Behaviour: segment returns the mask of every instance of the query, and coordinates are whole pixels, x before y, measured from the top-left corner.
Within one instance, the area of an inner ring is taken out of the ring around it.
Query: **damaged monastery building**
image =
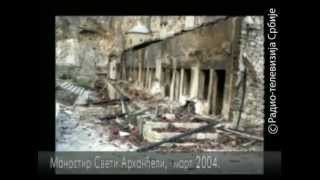
[[[263,127],[264,117],[264,44],[263,17],[257,16],[232,17],[224,16],[98,16],[78,17],[58,16],[56,20],[56,79],[60,82],[67,80],[93,93],[95,97],[91,98],[89,94],[83,102],[77,99],[74,104],[79,105],[102,100],[106,101],[121,98],[125,96],[130,99],[129,106],[131,102],[137,106],[128,107],[130,111],[138,110],[139,106],[156,108],[161,105],[160,101],[152,102],[152,98],[160,99],[166,105],[162,108],[168,108],[167,113],[173,112],[171,107],[181,107],[192,101],[194,107],[194,114],[205,117],[220,117],[234,129],[244,130],[257,127]],[[134,96],[142,92],[147,94],[147,98],[134,100]]]

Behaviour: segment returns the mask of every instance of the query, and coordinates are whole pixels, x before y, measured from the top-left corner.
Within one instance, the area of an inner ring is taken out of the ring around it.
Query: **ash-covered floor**
[[[103,124],[99,120],[92,117],[88,116],[88,119],[81,119],[79,112],[81,112],[81,108],[70,106],[66,106],[59,103],[56,103],[59,108],[57,115],[56,122],[56,151],[134,151],[137,147],[130,142],[126,142],[119,140],[110,141],[110,138],[108,126]]]
[[[90,91],[89,94],[96,94],[95,98],[83,97],[60,87],[56,88],[56,151],[136,151],[140,148],[145,147],[170,138],[208,124],[212,117],[206,117],[196,114],[192,108],[185,105],[180,105],[167,99],[149,95],[144,91],[140,89],[129,88],[122,84],[120,91],[131,97],[127,105],[129,113],[125,116],[121,111],[123,107],[121,103],[113,100],[102,100],[103,97],[99,96],[99,92]],[[244,136],[225,131],[220,127],[230,127],[231,123],[226,121],[222,121],[217,125],[204,130],[170,142],[164,143],[146,150],[147,151],[176,152],[195,152],[226,151],[263,151],[263,140],[248,138]],[[262,126],[256,128],[252,128],[246,131],[245,134],[250,134],[256,137],[262,137]],[[84,104],[78,103],[81,98],[86,100]]]

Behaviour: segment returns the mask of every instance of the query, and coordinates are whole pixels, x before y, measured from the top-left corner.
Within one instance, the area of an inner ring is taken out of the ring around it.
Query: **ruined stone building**
[[[56,17],[56,77],[73,79],[73,81],[84,87],[94,89],[97,81],[103,79],[111,81],[122,81],[127,83],[131,86],[167,100],[182,105],[191,100],[195,103],[195,113],[210,116],[221,116],[236,127],[241,113],[240,127],[244,128],[258,125],[262,126],[264,103],[263,99],[264,85],[264,58],[263,17],[254,16],[240,17],[212,16],[115,16],[65,17]],[[121,96],[118,91],[109,87],[107,94],[110,100]]]

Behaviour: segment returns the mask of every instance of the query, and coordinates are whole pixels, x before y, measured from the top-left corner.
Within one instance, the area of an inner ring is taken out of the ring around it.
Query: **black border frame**
[[[225,6],[220,8],[209,8],[213,5],[198,4],[196,7],[194,4],[184,4],[188,7],[182,7],[178,10],[171,5],[169,7],[165,2],[161,5],[150,8],[145,8],[145,1],[143,5],[136,3],[128,5],[132,9],[123,10],[119,10],[122,5],[106,8],[99,5],[94,7],[83,4],[85,8],[83,9],[75,8],[73,4],[62,3],[67,6],[63,8],[57,8],[58,3],[48,7],[51,4],[41,4],[40,9],[40,92],[40,110],[38,143],[37,146],[38,151],[55,151],[55,121],[54,117],[55,111],[55,89],[54,85],[55,79],[55,33],[54,29],[55,25],[55,16],[60,15],[145,15],[226,15],[233,16],[256,15],[264,15],[265,19],[269,8],[251,8],[238,6],[237,8]],[[282,144],[281,137],[279,132],[278,136],[273,136],[267,133],[266,125],[265,123],[264,145],[265,151],[282,151]],[[281,175],[281,162],[274,167],[270,157],[265,157],[265,175]],[[265,32],[265,61],[266,62],[268,53],[266,49],[268,41],[266,37],[266,20],[264,26]],[[269,75],[267,74],[268,64],[265,63],[265,90],[267,87]],[[280,62],[277,65],[277,71],[278,81],[280,81]],[[280,84],[276,93],[278,97],[280,96]],[[283,132],[283,128],[280,124],[281,120],[278,120],[278,124],[281,129],[281,133]],[[280,108],[280,98],[278,98],[276,102]],[[47,171],[48,174],[53,175],[54,171]],[[281,9],[279,7],[280,3],[276,3],[277,9]],[[268,91],[265,91],[265,97],[268,97]],[[268,107],[265,103],[265,115]],[[278,38],[279,49],[280,47],[280,38]],[[278,119],[280,119],[280,110],[278,113]],[[43,170],[39,169],[39,163],[38,166],[38,172]],[[278,27],[280,29],[280,22]],[[280,49],[278,53],[280,54]]]

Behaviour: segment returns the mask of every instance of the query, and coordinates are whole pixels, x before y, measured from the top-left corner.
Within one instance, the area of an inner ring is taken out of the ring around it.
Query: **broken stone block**
[[[162,140],[163,138],[160,134],[154,131],[153,132],[151,128],[147,126],[148,127],[144,127],[143,132],[143,137],[146,141],[151,142],[158,142]]]
[[[169,133],[170,127],[174,129],[177,128],[191,129],[190,130],[197,128],[207,125],[207,123],[183,122],[185,123],[177,122],[172,123],[164,122],[159,122],[145,121],[145,124],[143,125],[142,134],[144,139],[149,142],[159,142],[165,139],[170,138],[177,135],[182,134],[182,132],[177,130],[176,132],[171,131]],[[183,139],[195,139],[200,140],[205,139],[216,140],[218,137],[218,133],[213,133],[207,132],[209,133],[196,133],[186,137],[186,138]],[[164,129],[162,132],[156,130],[156,129]],[[165,131],[166,128],[169,131]]]
[[[162,132],[157,134],[159,134],[159,137],[161,137],[161,140],[167,139],[181,134],[180,132]]]
[[[120,137],[129,136],[130,134],[130,133],[122,131],[119,132]]]
[[[163,92],[163,88],[160,86],[160,82],[156,81],[152,83],[152,87],[150,93],[151,91],[152,96],[153,95],[161,94]]]
[[[205,114],[205,108],[206,110],[205,105],[202,101],[196,100],[195,103],[195,113],[200,114]]]
[[[144,139],[148,141],[149,142],[159,142],[166,139],[171,138],[178,135],[183,134],[180,132],[158,132],[150,130],[148,131],[146,131],[144,135]],[[182,139],[189,140],[202,140],[206,139],[210,140],[214,140],[216,141],[218,137],[218,133],[197,133],[193,134]]]
[[[172,114],[166,113],[162,115],[162,117],[168,120],[172,121],[176,119],[175,114]]]
[[[219,135],[217,134],[219,133],[197,133],[192,136],[191,137],[196,139],[199,140],[208,139],[213,140],[217,140]]]
[[[147,128],[153,129],[154,128],[167,128],[169,124],[170,123],[164,122],[158,122],[146,121],[144,125],[144,129]]]
[[[199,128],[199,127],[207,125],[207,123],[194,123],[184,122],[182,123],[176,122],[171,124],[173,125],[173,126],[177,128],[181,128],[192,129]]]

